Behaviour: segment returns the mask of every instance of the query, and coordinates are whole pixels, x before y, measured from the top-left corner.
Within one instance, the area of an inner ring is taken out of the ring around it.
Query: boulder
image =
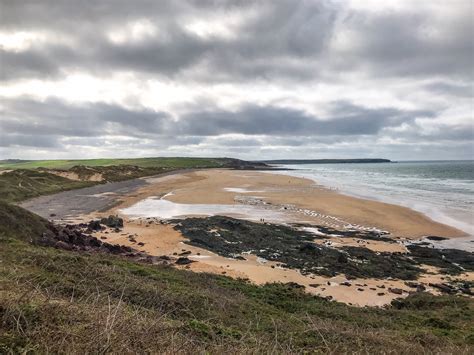
[[[399,288],[389,288],[389,291],[392,293],[400,295],[403,294],[403,290]]]
[[[455,288],[448,284],[444,283],[439,284],[429,283],[429,286],[433,287],[441,291],[442,292],[450,294],[453,294],[457,292]]]
[[[192,263],[193,261],[186,257],[180,257],[176,260],[175,264],[180,265],[186,265]]]
[[[123,219],[117,216],[111,215],[109,215],[109,217],[101,219],[100,222],[108,227],[113,228],[123,228]]]
[[[87,228],[93,231],[98,231],[102,230],[103,226],[102,228],[101,224],[99,220],[92,220],[88,223]]]

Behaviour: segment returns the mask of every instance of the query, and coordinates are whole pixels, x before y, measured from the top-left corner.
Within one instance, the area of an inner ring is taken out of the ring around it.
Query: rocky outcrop
[[[62,226],[50,225],[47,231],[43,233],[41,237],[38,241],[38,244],[45,246],[52,246],[58,248],[67,250],[90,251],[104,252],[129,256],[137,256],[136,252],[131,247],[120,245],[115,245],[104,242],[89,234],[84,233],[82,228],[77,225],[70,225]],[[91,225],[96,228],[96,223]]]
[[[106,218],[102,218],[100,221],[100,223],[108,227],[113,228],[123,228],[123,219],[117,216],[111,215]]]

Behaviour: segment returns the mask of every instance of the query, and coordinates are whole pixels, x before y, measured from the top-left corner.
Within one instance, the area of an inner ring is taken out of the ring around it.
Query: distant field
[[[76,160],[32,160],[18,161],[0,160],[0,169],[33,169],[38,168],[61,169],[68,169],[74,166],[83,165],[92,167],[97,166],[129,165],[144,167],[186,168],[209,167],[222,167],[228,163],[230,159],[224,158],[197,158],[175,157],[165,158],[161,157],[159,158],[148,158],[126,159],[98,159]]]

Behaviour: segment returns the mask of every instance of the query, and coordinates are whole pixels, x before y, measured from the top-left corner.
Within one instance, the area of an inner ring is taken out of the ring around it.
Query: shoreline
[[[418,203],[410,199],[410,203],[403,199],[381,194],[372,193],[367,189],[361,189],[357,190],[344,188],[340,181],[336,186],[331,186],[330,182],[323,178],[312,177],[305,173],[305,169],[292,168],[287,170],[283,169],[279,171],[275,171],[275,173],[284,175],[308,179],[321,186],[338,192],[341,194],[355,198],[401,206],[423,214],[434,221],[447,225],[466,233],[466,237],[472,238],[474,241],[474,226],[470,224],[465,220],[454,217],[454,210],[452,214],[436,206],[432,206],[426,203]]]
[[[172,174],[165,180],[159,176],[149,180],[150,184],[138,189],[133,196],[127,196],[116,210],[130,207],[136,203],[148,199],[166,196],[165,200],[176,204],[197,205],[231,205],[260,202],[267,208],[272,207],[294,212],[288,214],[287,222],[321,224],[339,228],[350,225],[376,229],[390,232],[394,237],[416,239],[432,235],[449,238],[466,237],[466,233],[450,226],[434,221],[424,214],[402,206],[348,196],[316,184],[311,179],[283,174],[253,171],[213,170],[202,170],[188,174]],[[237,188],[242,190],[224,190]]]

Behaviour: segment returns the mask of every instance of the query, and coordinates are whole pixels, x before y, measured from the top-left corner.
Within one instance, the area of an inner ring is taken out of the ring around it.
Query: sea
[[[309,178],[319,184],[349,195],[405,206],[423,213],[438,222],[453,226],[468,233],[472,241],[474,237],[474,161],[404,161],[388,163],[336,164],[316,164],[284,165],[283,167],[295,170],[287,170],[285,174]]]

